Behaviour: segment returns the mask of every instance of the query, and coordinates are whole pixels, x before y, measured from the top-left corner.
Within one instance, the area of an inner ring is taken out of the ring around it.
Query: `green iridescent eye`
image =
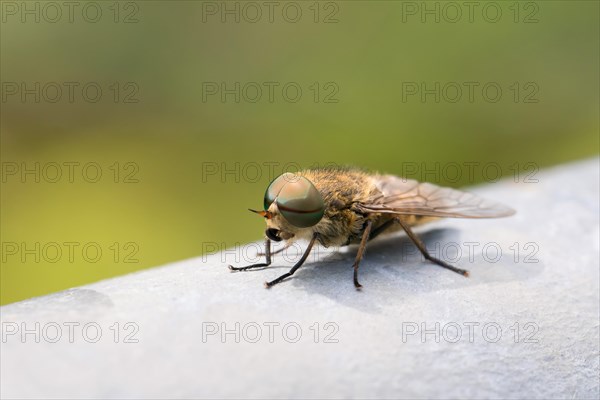
[[[317,224],[322,218],[324,214],[324,203],[321,194],[309,180],[303,177],[289,173],[285,173],[272,181],[265,193],[264,200],[264,208],[266,211],[275,200],[280,213],[291,224],[297,227],[302,228],[313,226]]]
[[[283,217],[291,224],[297,227],[302,228],[310,227],[315,225],[322,219],[324,212],[324,203],[321,194],[309,180],[303,177],[299,177],[294,181],[290,181],[283,186],[276,199],[277,206]]]
[[[293,173],[284,173],[278,177],[273,180],[268,187],[265,193],[264,198],[264,210],[267,211],[271,204],[274,202],[284,185],[288,183],[299,179]]]

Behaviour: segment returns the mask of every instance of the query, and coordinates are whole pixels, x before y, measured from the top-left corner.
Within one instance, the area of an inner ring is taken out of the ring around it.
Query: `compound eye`
[[[304,228],[316,225],[323,217],[325,208],[323,199],[321,195],[314,185],[306,178],[299,176],[294,176],[293,180],[288,179],[283,186],[276,197],[276,202],[279,211],[288,222],[298,228]]]
[[[267,211],[270,206],[275,200],[284,186],[289,182],[292,182],[298,180],[297,176],[293,174],[288,172],[281,175],[274,179],[269,185],[265,193],[264,198],[264,210]]]

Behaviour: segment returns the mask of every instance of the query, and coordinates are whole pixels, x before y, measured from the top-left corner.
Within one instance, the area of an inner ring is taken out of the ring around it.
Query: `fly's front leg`
[[[396,220],[402,227],[408,236],[413,242],[421,252],[426,259],[442,267],[467,277],[469,276],[469,272],[466,270],[457,268],[445,262],[430,255],[426,248],[424,244],[412,231],[408,225],[399,218],[396,218]]]
[[[368,241],[371,233],[372,221],[368,220],[366,224],[358,251],[353,265],[354,273],[353,279],[354,283],[356,289],[358,290],[363,287],[358,281],[358,272],[359,264],[364,254],[366,247]]]
[[[264,284],[266,288],[270,288],[272,286],[293,275],[296,271],[296,270],[300,268],[306,260],[319,234],[316,233],[315,232],[306,250],[301,259],[293,266],[289,272],[284,274],[280,276],[274,280],[269,282],[265,282]]]
[[[257,268],[266,267],[270,265],[271,263],[272,258],[271,247],[271,242],[269,238],[265,238],[265,249],[266,263],[258,263],[243,267],[234,267],[231,265],[229,265],[229,269],[232,271],[242,271]]]

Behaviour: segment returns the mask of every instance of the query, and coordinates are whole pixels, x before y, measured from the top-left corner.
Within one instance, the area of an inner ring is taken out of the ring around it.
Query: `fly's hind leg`
[[[469,271],[457,268],[445,262],[430,255],[425,246],[418,236],[415,235],[407,224],[398,217],[394,220],[399,223],[409,237],[417,247],[426,259],[442,267],[467,277],[469,276]]]

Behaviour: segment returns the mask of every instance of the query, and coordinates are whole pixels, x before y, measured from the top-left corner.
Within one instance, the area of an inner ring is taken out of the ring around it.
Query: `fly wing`
[[[498,203],[484,199],[473,194],[449,188],[437,186],[430,183],[422,183],[415,180],[401,178],[391,175],[375,176],[376,193],[364,203],[357,204],[359,208],[366,212],[370,212],[409,215],[418,215],[440,217],[469,218],[493,218],[509,216],[515,213],[513,209]]]

